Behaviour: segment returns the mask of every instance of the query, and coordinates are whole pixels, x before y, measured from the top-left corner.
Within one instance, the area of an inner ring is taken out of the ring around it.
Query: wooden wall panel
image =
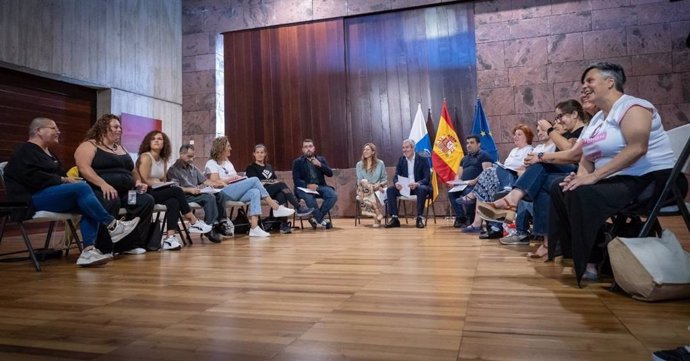
[[[400,155],[401,141],[408,137],[418,103],[422,104],[425,117],[427,108],[432,108],[436,127],[442,102],[447,97],[450,113],[456,106],[466,129],[470,129],[476,93],[476,63],[473,24],[473,7],[471,3],[453,4],[303,24],[225,33],[226,133],[230,136],[234,151],[231,159],[239,169],[250,163],[254,143],[268,144],[273,164],[280,170],[290,170],[291,161],[300,153],[301,140],[306,137],[315,139],[318,152],[327,157],[334,167],[350,169],[361,156],[361,146],[367,142],[373,142],[379,147],[379,157],[392,166]]]
[[[348,148],[348,127],[346,123],[345,102],[346,98],[342,20],[332,20],[314,23],[229,33],[225,34],[225,97],[226,131],[233,145],[232,161],[238,169],[242,169],[252,161],[251,154],[256,143],[265,143],[269,149],[270,161],[278,170],[289,170],[293,161],[301,152],[301,142],[305,137],[314,139],[319,153],[324,154],[334,167],[348,167],[351,161],[343,150]]]
[[[417,103],[421,103],[426,118],[427,109],[431,107],[435,128],[438,124],[442,101],[446,97],[452,118],[454,107],[458,107],[458,112],[466,129],[470,129],[476,93],[476,67],[472,4],[459,3],[455,4],[349,18],[345,20],[347,55],[349,112],[348,118],[352,128],[353,147],[349,149],[350,157],[356,159],[360,157],[362,145],[367,142],[374,142],[379,150],[379,156],[388,165],[394,165],[401,154],[401,141],[408,137],[417,108]]]
[[[52,150],[67,168],[74,165],[74,151],[83,138],[92,121],[96,119],[96,90],[43,78],[18,72],[0,67],[0,128],[2,132],[0,139],[0,161],[6,161],[16,145],[28,139],[28,125],[33,118],[42,116],[51,118],[56,122],[61,132],[59,145]]]

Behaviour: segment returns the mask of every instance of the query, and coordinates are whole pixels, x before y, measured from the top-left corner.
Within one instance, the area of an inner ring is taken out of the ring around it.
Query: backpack
[[[250,225],[249,220],[245,211],[244,208],[238,208],[236,217],[231,221],[234,225],[234,234],[247,234],[250,229]]]

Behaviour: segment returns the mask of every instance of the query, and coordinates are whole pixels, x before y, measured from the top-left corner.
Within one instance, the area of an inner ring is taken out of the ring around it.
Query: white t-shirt
[[[228,160],[223,161],[222,164],[218,164],[215,160],[211,159],[206,162],[204,174],[205,173],[207,176],[213,173],[217,173],[221,180],[225,180],[229,178],[238,175],[232,163]]]
[[[533,152],[534,153],[536,154],[541,152],[542,153],[549,153],[554,152],[556,151],[556,147],[555,143],[550,142],[548,145],[545,143],[541,143],[534,147]]]
[[[611,175],[627,175],[638,176],[654,171],[672,168],[675,162],[675,157],[668,137],[664,129],[658,112],[654,106],[648,101],[623,94],[613,105],[609,113],[605,115],[603,111],[598,112],[592,119],[589,126],[583,130],[580,140],[583,145],[583,153],[586,159],[594,163],[596,169],[603,167],[622,151],[627,145],[622,133],[620,126],[621,121],[629,109],[634,106],[640,106],[652,112],[652,121],[647,153],[630,166]]]
[[[521,148],[513,148],[504,162],[504,167],[511,170],[515,171],[524,165],[524,159],[526,155],[533,151],[533,147],[531,145],[527,145]]]

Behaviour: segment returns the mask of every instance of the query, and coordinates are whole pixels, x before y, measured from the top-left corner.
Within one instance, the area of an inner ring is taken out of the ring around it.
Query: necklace
[[[116,152],[118,148],[118,144],[114,142],[112,146],[109,146],[103,142],[102,145],[107,149],[112,152]]]

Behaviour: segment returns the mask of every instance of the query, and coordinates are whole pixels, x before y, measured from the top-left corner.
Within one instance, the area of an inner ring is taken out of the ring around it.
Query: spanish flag
[[[454,179],[461,160],[464,155],[461,143],[453,126],[453,124],[448,112],[446,101],[444,100],[441,112],[441,115],[435,140],[433,145],[432,160],[434,170],[440,180],[444,183]]]

